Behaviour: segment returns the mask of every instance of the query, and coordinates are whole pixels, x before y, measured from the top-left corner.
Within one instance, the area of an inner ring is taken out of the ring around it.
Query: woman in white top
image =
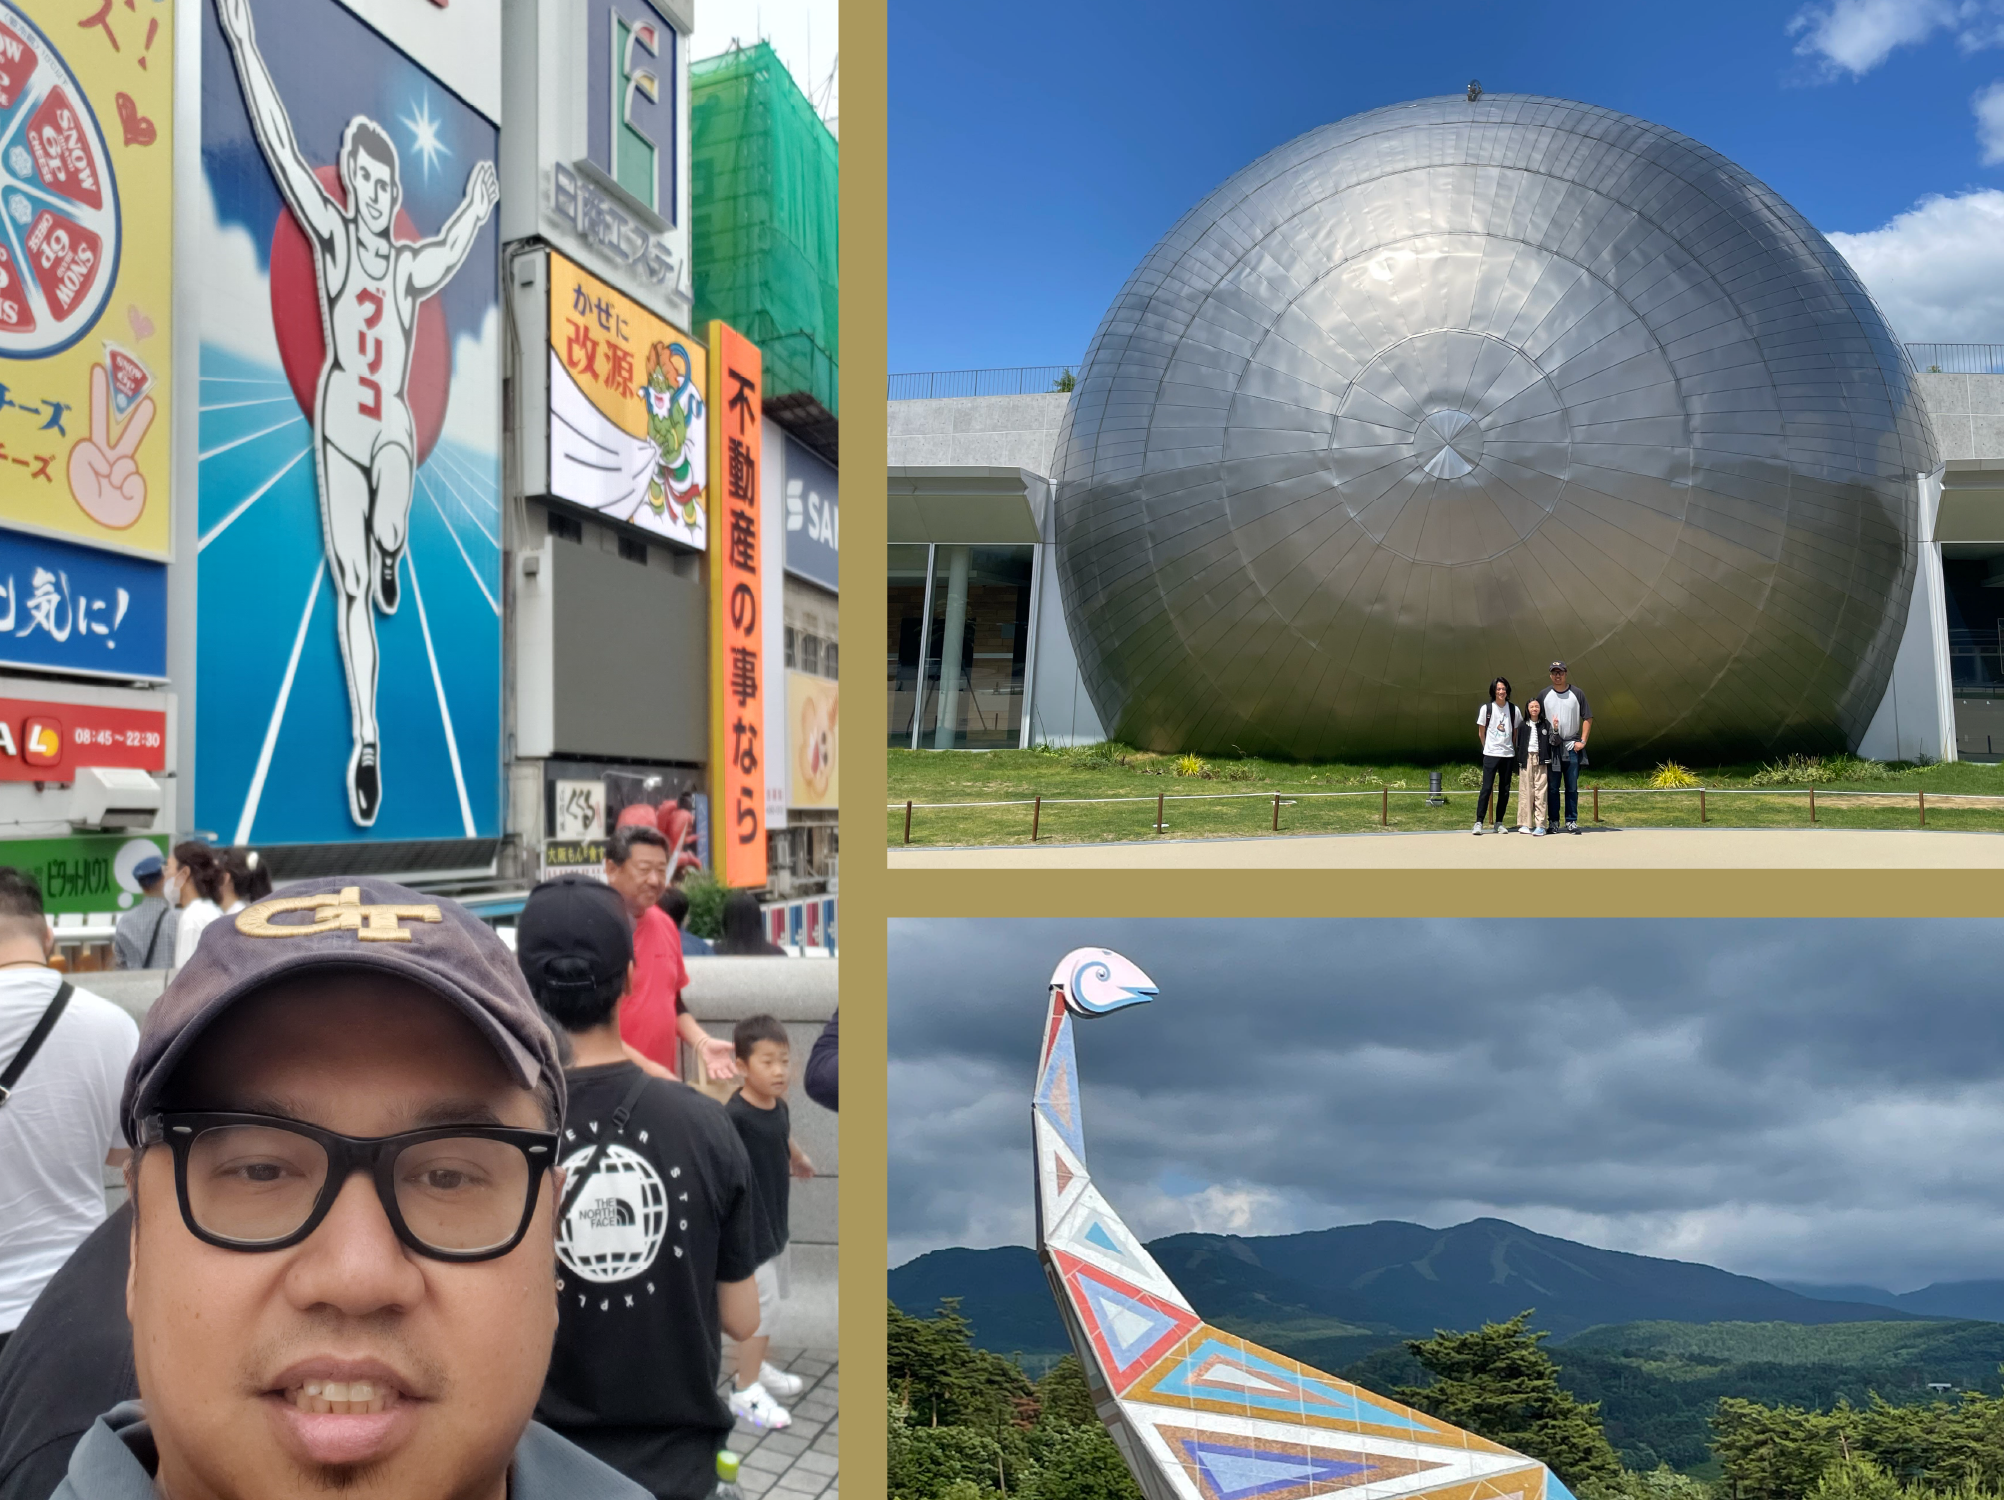
[[[1517,762],[1517,731],[1521,721],[1520,712],[1511,700],[1511,686],[1508,679],[1498,676],[1490,685],[1488,698],[1478,711],[1477,724],[1482,757],[1482,781],[1473,833],[1480,836],[1489,810],[1492,784],[1501,779],[1495,809],[1495,826],[1498,833],[1506,831],[1512,774]]]
[[[222,893],[224,873],[222,862],[208,843],[192,840],[174,846],[164,869],[167,898],[180,909],[176,932],[176,965],[185,965],[193,955],[201,935],[208,925],[223,914],[218,898]]]

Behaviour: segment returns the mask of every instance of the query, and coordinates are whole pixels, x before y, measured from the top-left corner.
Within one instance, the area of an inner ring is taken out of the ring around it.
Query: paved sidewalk
[[[739,1482],[747,1497],[769,1497],[773,1500],[838,1500],[838,1364],[836,1351],[828,1349],[792,1350],[773,1347],[767,1361],[810,1382],[805,1392],[788,1405],[793,1421],[787,1429],[764,1433],[739,1422],[728,1445],[743,1460]],[[735,1365],[730,1343],[726,1342],[724,1390],[728,1394]]]
[[[1572,836],[1475,835],[1459,832],[1333,834],[946,849],[891,848],[887,857],[890,870],[972,869],[1590,869],[2004,869],[2004,834],[1885,830],[1704,828],[1620,830],[1604,826]]]

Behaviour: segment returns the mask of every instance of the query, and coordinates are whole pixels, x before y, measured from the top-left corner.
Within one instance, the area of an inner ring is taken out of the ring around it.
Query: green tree
[[[1828,1465],[1810,1493],[1812,1500],[1901,1500],[1901,1486],[1894,1476],[1868,1457],[1839,1458]]]
[[[1394,1394],[1403,1402],[1547,1464],[1575,1492],[1618,1486],[1624,1472],[1602,1429],[1598,1403],[1582,1403],[1559,1385],[1557,1367],[1540,1345],[1549,1334],[1527,1330],[1530,1309],[1504,1323],[1489,1323],[1472,1332],[1437,1331],[1431,1340],[1407,1341],[1407,1349],[1434,1378],[1429,1385],[1400,1387]]]
[[[912,1318],[888,1303],[887,1358],[889,1386],[909,1410],[912,1426],[965,1426],[998,1438],[1000,1429],[1029,1427],[1036,1417],[1035,1389],[1017,1366],[997,1354],[973,1347],[970,1324],[959,1312],[959,1298],[943,1299],[933,1319]]]
[[[1076,389],[1076,376],[1071,369],[1065,368],[1055,380],[1051,388],[1052,392],[1070,392]]]
[[[1142,1493],[1105,1428],[1095,1418],[1089,1425],[1059,1421],[1045,1422],[1031,1442],[1035,1463],[1034,1475],[1024,1491],[1025,1500],[1142,1500]]]
[[[728,891],[709,871],[693,870],[683,878],[682,887],[690,903],[685,927],[693,934],[714,941],[722,937],[722,910]]]
[[[1037,1384],[1036,1391],[1040,1409],[1040,1421],[1046,1423],[1056,1421],[1095,1428],[1100,1425],[1082,1367],[1075,1355],[1066,1353]]]
[[[1712,1420],[1713,1446],[1730,1500],[1803,1500],[1812,1492],[1840,1446],[1833,1439],[1845,1422],[1792,1405],[1768,1406],[1741,1398],[1721,1397]]]

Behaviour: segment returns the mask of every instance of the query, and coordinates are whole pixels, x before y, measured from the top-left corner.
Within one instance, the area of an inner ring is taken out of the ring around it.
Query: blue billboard
[[[786,570],[833,591],[839,591],[839,498],[837,470],[789,435],[785,442],[784,535],[784,565]]]
[[[501,774],[500,379],[497,129],[336,0],[203,0],[201,233],[190,261],[201,296],[196,822],[229,842],[303,843],[487,838],[499,835]]]
[[[166,564],[0,528],[0,664],[126,679],[166,679]]]

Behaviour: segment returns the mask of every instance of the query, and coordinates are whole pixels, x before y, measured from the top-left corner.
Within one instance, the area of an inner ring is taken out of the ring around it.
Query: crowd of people
[[[1476,719],[1482,760],[1481,783],[1473,831],[1479,837],[1490,820],[1492,791],[1495,795],[1493,828],[1499,833],[1510,831],[1507,816],[1513,773],[1521,777],[1516,832],[1540,836],[1558,830],[1578,834],[1578,779],[1592,725],[1592,714],[1584,692],[1570,682],[1567,663],[1557,659],[1549,665],[1550,686],[1519,708],[1507,677],[1494,678]]]
[[[514,947],[458,904],[363,876],[272,887],[255,854],[184,843],[139,877],[148,897],[120,926],[122,964],[176,970],[141,1022],[63,977],[34,879],[0,867],[0,1500],[114,1500],[319,1492],[526,1500],[710,1496],[733,1424],[783,1428],[801,1381],[769,1358],[787,1285],[790,1183],[814,1176],[787,1107],[795,1070],[786,1026],[754,1014],[715,1037],[687,1009],[687,894],[669,880],[682,841],[634,821],[609,839],[604,880],[572,875],[537,885],[519,916]],[[733,892],[716,952],[769,953],[752,893]],[[809,1096],[835,1109],[838,1031],[830,1020],[803,1070]],[[105,1168],[122,1171],[128,1201],[106,1217]],[[685,1049],[696,1070],[729,1101],[677,1081]]]

